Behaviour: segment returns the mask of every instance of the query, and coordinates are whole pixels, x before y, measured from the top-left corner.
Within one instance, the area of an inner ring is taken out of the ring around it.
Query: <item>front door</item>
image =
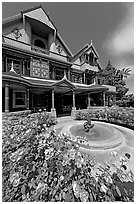
[[[55,93],[55,107],[57,115],[58,116],[70,115],[71,114],[72,102],[72,98],[71,96],[73,95],[67,95],[59,93]]]

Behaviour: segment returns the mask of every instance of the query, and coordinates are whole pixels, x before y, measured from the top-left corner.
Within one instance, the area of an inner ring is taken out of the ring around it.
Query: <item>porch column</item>
[[[3,57],[4,63],[2,64],[3,68],[2,66],[2,71],[4,71],[5,73],[6,69],[6,56],[4,55]]]
[[[33,103],[34,98],[33,100],[33,94],[31,94],[32,100],[31,98],[32,102],[32,109],[34,106],[34,101]]]
[[[55,79],[55,67],[53,67],[52,72],[52,78]]]
[[[24,59],[22,64],[23,64],[22,74],[25,75],[25,64]]]
[[[9,112],[9,84],[6,84],[5,87],[5,112]]]
[[[105,98],[105,106],[108,106],[108,95],[106,93]]]
[[[5,57],[5,71],[7,72],[8,71],[7,66],[7,57]]]
[[[27,89],[26,98],[26,105],[28,111],[29,108],[29,89]]]
[[[33,76],[33,57],[30,57],[30,76]],[[28,67],[27,66],[27,68],[28,68]]]
[[[103,92],[103,106],[105,106],[105,92]]]
[[[84,85],[86,81],[85,78],[85,71],[84,73]]]
[[[70,73],[70,68],[68,68],[68,80],[71,80]]]
[[[73,91],[73,105],[72,109],[71,116],[75,116],[76,112],[75,99],[75,91]]]
[[[113,97],[113,105],[116,105],[116,94],[114,94]]]
[[[56,117],[56,109],[54,107],[54,88],[52,91],[52,103],[51,114]]]
[[[73,90],[73,108],[75,108],[75,92]]]
[[[90,107],[90,94],[88,92],[88,105],[87,109],[91,108]]]

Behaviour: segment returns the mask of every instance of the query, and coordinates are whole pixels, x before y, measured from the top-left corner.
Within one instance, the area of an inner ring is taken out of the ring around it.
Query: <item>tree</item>
[[[126,79],[129,74],[130,76],[130,71],[132,71],[128,68],[124,68],[120,70],[115,68],[111,63],[110,61],[109,61],[106,68],[102,70],[98,73],[98,76],[101,77],[105,78],[105,84],[109,85],[116,86],[116,90],[117,94],[116,95],[117,100],[121,100],[122,97],[127,93],[129,89],[126,86],[125,77]]]
[[[123,68],[121,71],[122,74],[124,78],[128,78],[126,77],[129,76],[131,71],[130,68]]]

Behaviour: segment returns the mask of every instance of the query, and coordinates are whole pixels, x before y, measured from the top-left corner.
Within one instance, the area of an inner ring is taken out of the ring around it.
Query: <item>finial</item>
[[[92,45],[92,39],[90,42],[90,45]]]
[[[12,62],[11,66],[11,70],[9,71],[14,72],[15,72],[13,64],[13,60]]]
[[[64,77],[62,78],[67,79],[66,72],[65,70],[64,75]]]

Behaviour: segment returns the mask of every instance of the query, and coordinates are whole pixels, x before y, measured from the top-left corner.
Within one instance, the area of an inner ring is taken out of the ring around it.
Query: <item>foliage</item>
[[[116,104],[121,107],[134,107],[134,95],[132,94],[127,95],[123,96],[121,100],[116,101]]]
[[[117,107],[112,106],[114,107],[109,107],[105,109],[100,109],[102,110],[96,109],[89,110],[86,112],[87,111],[83,111],[78,114],[78,110],[75,116],[75,119],[78,120],[87,120],[88,117],[90,117],[90,119],[99,120],[105,121],[118,124],[121,125],[128,126],[132,128],[134,128],[134,109],[132,108],[127,108]]]
[[[130,89],[126,88],[126,84],[124,79],[127,78],[128,75],[130,75],[130,71],[132,71],[128,68],[124,68],[120,70],[115,68],[115,66],[114,68],[109,60],[107,67],[99,72],[98,75],[99,76],[101,76],[105,78],[105,84],[109,85],[116,86],[116,90],[117,92],[116,96],[118,100],[122,98],[128,91]]]
[[[127,165],[123,162],[129,162],[131,155],[127,152],[121,160],[119,167],[114,166],[115,171],[112,171],[113,167],[106,164],[100,166],[96,166],[95,159],[88,155],[84,155],[80,153],[77,145],[71,144],[68,140],[66,135],[57,135],[53,130],[49,130],[45,124],[46,123],[45,118],[38,114],[33,114],[26,117],[11,121],[7,121],[7,123],[3,123],[3,133],[2,137],[3,141],[2,146],[2,192],[3,202],[35,202],[39,201],[50,202],[59,202],[63,201],[67,202],[86,201],[90,202],[95,201],[101,202],[104,201],[134,201],[133,182],[133,172],[126,172]],[[115,157],[118,153],[113,152],[111,157]],[[126,185],[131,183],[131,188]]]

